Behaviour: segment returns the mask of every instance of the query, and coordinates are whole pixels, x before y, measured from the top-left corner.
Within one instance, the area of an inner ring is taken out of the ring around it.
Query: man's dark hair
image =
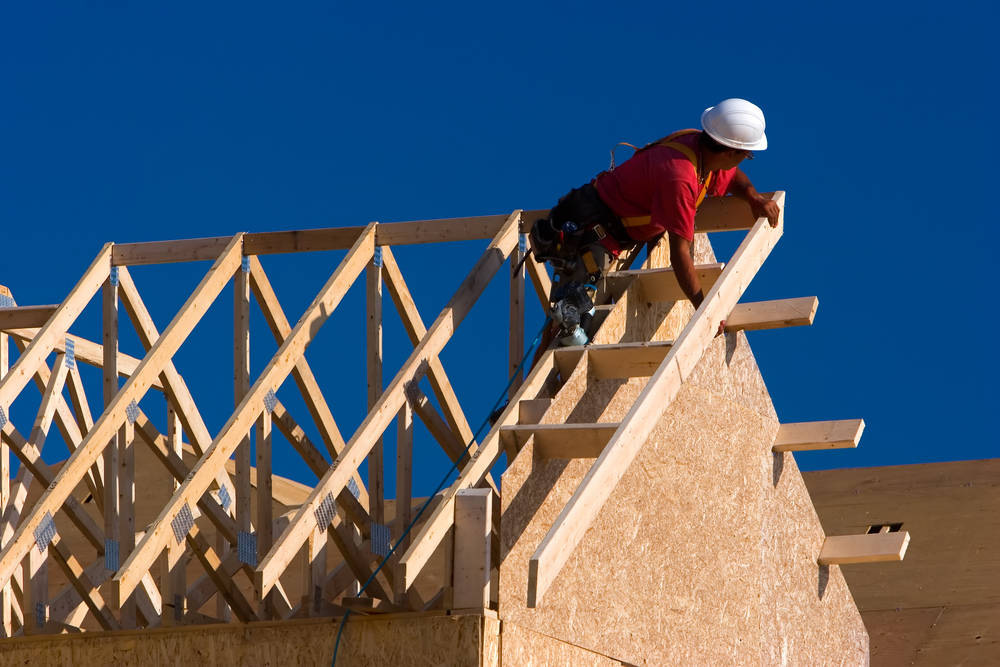
[[[713,153],[720,153],[731,150],[733,149],[722,144],[713,139],[707,132],[703,131],[700,134],[699,139],[701,146],[705,149]]]

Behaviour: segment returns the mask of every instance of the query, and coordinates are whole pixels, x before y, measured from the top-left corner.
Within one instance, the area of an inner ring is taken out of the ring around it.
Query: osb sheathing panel
[[[873,667],[903,665],[913,665],[917,667],[950,667],[957,664],[966,667],[990,667],[1000,664],[1000,607],[993,604],[981,605],[962,605],[954,607],[936,607],[865,612],[863,616],[866,624],[871,630],[871,663]]]
[[[792,457],[777,459],[769,451],[779,424],[743,336],[718,338],[664,415],[599,516],[567,562],[537,610],[525,607],[528,559],[593,462],[589,461],[534,461],[530,443],[503,477],[500,615],[503,620],[636,665],[693,664],[832,664],[866,664],[867,634],[837,567],[821,570],[815,563],[824,536]],[[620,421],[647,381],[587,381],[585,369],[577,369],[557,397],[545,421]]]
[[[623,663],[599,654],[538,633],[505,621],[502,632],[502,659],[500,663],[501,667],[622,667]]]
[[[252,667],[313,665],[327,667],[331,664],[339,619],[253,623],[245,626],[231,624],[206,627],[43,637],[3,640],[0,656],[0,667],[32,665],[44,666],[69,665],[148,667],[155,665],[196,665],[200,667]],[[351,617],[345,628],[336,663],[338,667],[495,667],[496,661],[484,664],[481,660],[484,618],[480,616],[415,616],[387,619]],[[492,620],[491,632],[496,635],[496,620]]]

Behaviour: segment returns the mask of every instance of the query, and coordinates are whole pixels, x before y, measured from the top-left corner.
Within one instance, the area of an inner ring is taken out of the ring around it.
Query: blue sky
[[[999,449],[989,416],[996,404],[998,365],[987,340],[996,327],[992,249],[997,245],[991,147],[997,96],[991,5],[872,3],[821,8],[800,3],[677,5],[665,3],[352,4],[332,3],[100,3],[7,4],[0,15],[0,213],[4,221],[0,279],[22,304],[59,302],[104,243],[485,214],[544,207],[606,166],[608,148],[621,140],[640,143],[697,123],[701,110],[728,96],[748,97],[766,111],[770,148],[746,168],[759,190],[787,190],[786,233],[747,295],[748,300],[817,295],[821,306],[812,328],[753,333],[751,343],[782,421],[864,417],[868,426],[859,450],[799,455],[804,469],[994,457]],[[442,356],[472,422],[480,423],[505,383],[506,286],[497,280]],[[364,416],[363,290],[353,290],[308,354],[347,438]],[[226,290],[176,358],[214,433],[231,408],[231,297]],[[472,242],[396,253],[428,325],[486,245]],[[324,253],[263,260],[293,323],[342,255]],[[135,268],[133,275],[162,330],[209,264]],[[422,435],[416,492],[428,492],[449,466]],[[411,350],[396,318],[386,315],[386,383]],[[254,370],[261,370],[275,345],[255,312]],[[313,480],[289,451],[281,449],[276,471],[309,482]],[[315,433],[290,381],[279,394],[309,433]],[[13,406],[15,424],[29,432],[36,399],[26,397]],[[91,308],[73,331],[98,338],[99,314]],[[529,300],[531,335],[543,317],[536,302]],[[138,353],[138,342],[123,329],[123,351]],[[733,249],[733,238],[714,240],[723,259]],[[143,406],[163,426],[153,397]],[[46,458],[61,458],[56,444]]]

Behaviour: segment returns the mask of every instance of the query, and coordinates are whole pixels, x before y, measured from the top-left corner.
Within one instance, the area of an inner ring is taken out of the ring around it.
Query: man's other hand
[[[775,201],[758,196],[750,202],[752,211],[754,218],[767,217],[772,228],[777,226],[780,213],[780,209],[778,205]]]

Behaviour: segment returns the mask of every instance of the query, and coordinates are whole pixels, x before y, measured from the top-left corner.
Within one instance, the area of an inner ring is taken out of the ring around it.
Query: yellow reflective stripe
[[[598,272],[598,267],[594,257],[591,251],[587,251],[581,255],[581,258],[589,275]]]
[[[646,215],[644,216],[639,216],[622,218],[623,225],[627,227],[641,226],[649,224],[651,219],[651,215]]]

